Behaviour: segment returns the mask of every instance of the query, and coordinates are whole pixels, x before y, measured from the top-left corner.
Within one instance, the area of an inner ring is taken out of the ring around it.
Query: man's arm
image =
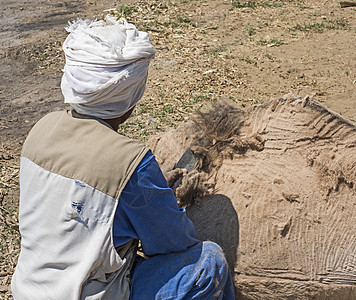
[[[194,226],[186,214],[184,209],[178,207],[173,191],[169,187],[165,178],[153,154],[148,152],[137,168],[124,189],[120,198],[120,202],[115,217],[113,234],[114,236],[114,243],[116,247],[126,242],[132,238],[140,239],[145,255],[150,256],[157,254],[169,253],[182,251],[199,242],[196,236]]]

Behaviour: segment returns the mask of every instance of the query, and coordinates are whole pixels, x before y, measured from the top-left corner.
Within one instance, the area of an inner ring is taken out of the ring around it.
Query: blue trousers
[[[133,273],[131,284],[131,294],[130,299],[149,299],[166,299],[214,299],[234,300],[234,289],[230,272],[222,249],[216,244],[212,242],[202,242],[182,252],[154,256],[137,264]]]

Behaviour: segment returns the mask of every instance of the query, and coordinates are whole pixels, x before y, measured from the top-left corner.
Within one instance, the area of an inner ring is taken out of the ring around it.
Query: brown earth
[[[355,7],[341,8],[338,1],[328,0],[214,1],[210,0],[132,1],[83,0],[67,1],[3,0],[0,9],[0,54],[1,60],[0,105],[0,134],[1,138],[0,163],[0,227],[0,298],[10,299],[9,285],[19,250],[18,222],[17,218],[19,154],[23,140],[34,123],[47,112],[64,108],[59,87],[62,67],[64,63],[61,45],[66,36],[64,28],[69,20],[104,16],[103,10],[115,8],[112,12],[118,15],[122,14],[141,29],[148,31],[157,50],[156,58],[152,63],[146,93],[136,110],[136,114],[120,129],[133,136],[145,140],[151,135],[176,126],[188,119],[192,113],[204,103],[228,98],[242,108],[264,102],[290,92],[299,95],[314,95],[314,99],[324,104],[352,122],[356,122],[356,103],[355,98],[356,30]]]

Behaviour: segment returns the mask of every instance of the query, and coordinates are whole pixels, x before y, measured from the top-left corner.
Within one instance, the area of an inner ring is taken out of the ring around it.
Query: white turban
[[[122,18],[118,21],[113,16],[106,16],[105,20],[96,21],[80,20],[72,23],[66,28],[69,34],[63,45],[66,59],[61,85],[62,92],[66,103],[70,104],[74,110],[80,113],[104,119],[110,119],[119,117],[135,106],[144,93],[146,82],[149,62],[154,57],[155,51],[147,33],[138,31],[134,25],[130,24]]]

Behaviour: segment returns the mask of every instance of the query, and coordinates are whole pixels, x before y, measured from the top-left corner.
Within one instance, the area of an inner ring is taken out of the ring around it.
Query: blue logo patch
[[[82,203],[72,202],[71,204],[72,208],[76,210],[79,215],[81,213],[83,209],[83,205]]]
[[[82,182],[78,180],[75,180],[75,184],[81,186],[81,187],[85,187],[85,184]]]

